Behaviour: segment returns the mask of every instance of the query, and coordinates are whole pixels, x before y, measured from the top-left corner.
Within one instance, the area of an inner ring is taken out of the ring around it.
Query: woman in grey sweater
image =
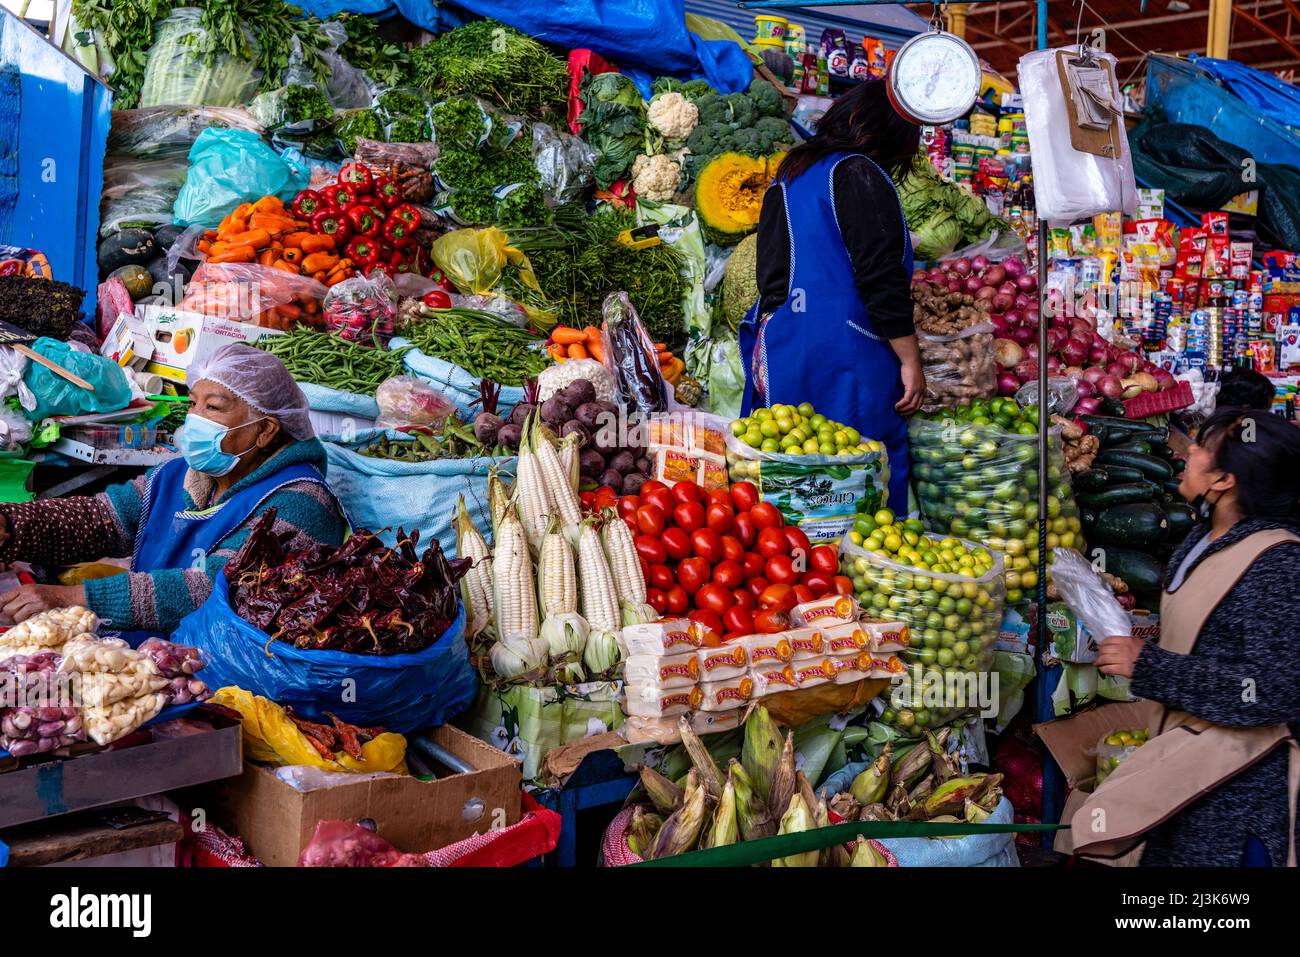
[[[1189,654],[1179,654],[1132,637],[1109,637],[1102,643],[1098,665],[1103,673],[1130,677],[1132,694],[1227,728],[1258,728],[1287,725],[1293,739],[1300,727],[1300,657],[1295,648],[1300,632],[1300,596],[1295,583],[1300,571],[1300,541],[1283,541],[1263,551],[1204,621]],[[1166,602],[1201,563],[1253,535],[1271,529],[1300,530],[1300,430],[1265,412],[1221,408],[1205,423],[1189,455],[1180,490],[1203,518],[1170,559],[1165,584]],[[1284,866],[1287,862],[1293,797],[1288,786],[1289,741],[1282,742],[1147,832],[1141,866]]]

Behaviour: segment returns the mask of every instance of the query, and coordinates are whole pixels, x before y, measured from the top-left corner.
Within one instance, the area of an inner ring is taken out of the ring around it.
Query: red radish
[[[1000,338],[995,341],[994,347],[996,360],[1003,369],[1012,369],[1025,359],[1025,353],[1020,344],[1012,340]]]

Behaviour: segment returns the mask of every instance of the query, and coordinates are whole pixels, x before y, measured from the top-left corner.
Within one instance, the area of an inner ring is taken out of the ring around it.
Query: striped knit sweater
[[[56,567],[107,557],[131,556],[139,529],[146,475],[92,497],[77,497],[0,505],[0,511],[8,520],[10,536],[0,547],[0,562],[22,560],[37,565]],[[201,566],[142,573],[127,573],[85,583],[88,607],[120,629],[171,632],[183,617],[207,600],[218,572],[246,540],[249,526],[259,512],[254,514],[204,556]],[[347,527],[334,501],[317,482],[293,482],[268,497],[261,508],[277,508],[276,532],[293,530],[292,548],[302,548],[314,542],[341,544]],[[231,495],[294,463],[308,463],[325,472],[326,455],[319,441],[312,439],[288,444],[229,490]],[[187,469],[184,486],[186,508],[200,509],[212,506],[213,478]]]

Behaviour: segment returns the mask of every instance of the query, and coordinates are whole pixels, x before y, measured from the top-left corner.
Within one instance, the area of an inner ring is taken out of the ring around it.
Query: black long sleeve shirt
[[[833,182],[835,210],[843,242],[849,254],[857,289],[877,335],[892,339],[915,334],[909,276],[904,263],[904,225],[899,203],[891,182],[864,156],[852,156],[835,167]],[[781,189],[772,187],[765,195],[758,232],[757,278],[763,314],[777,309],[788,297],[790,263],[790,239]],[[836,237],[825,237],[826,241],[834,242]]]

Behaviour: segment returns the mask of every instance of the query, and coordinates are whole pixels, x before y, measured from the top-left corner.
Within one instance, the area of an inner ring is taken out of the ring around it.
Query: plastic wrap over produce
[[[1119,210],[1131,215],[1136,211],[1137,196],[1130,149],[1121,118],[1117,118],[1120,132],[1120,155],[1114,159],[1075,150],[1071,143],[1069,110],[1057,67],[1057,49],[1031,52],[1019,60],[1018,72],[1031,151],[1038,217],[1053,226],[1062,226],[1105,212]],[[1097,53],[1098,59],[1110,65],[1112,96],[1119,102],[1119,92],[1113,80],[1117,61],[1111,54]],[[1066,52],[1077,55],[1077,47],[1069,47]]]

